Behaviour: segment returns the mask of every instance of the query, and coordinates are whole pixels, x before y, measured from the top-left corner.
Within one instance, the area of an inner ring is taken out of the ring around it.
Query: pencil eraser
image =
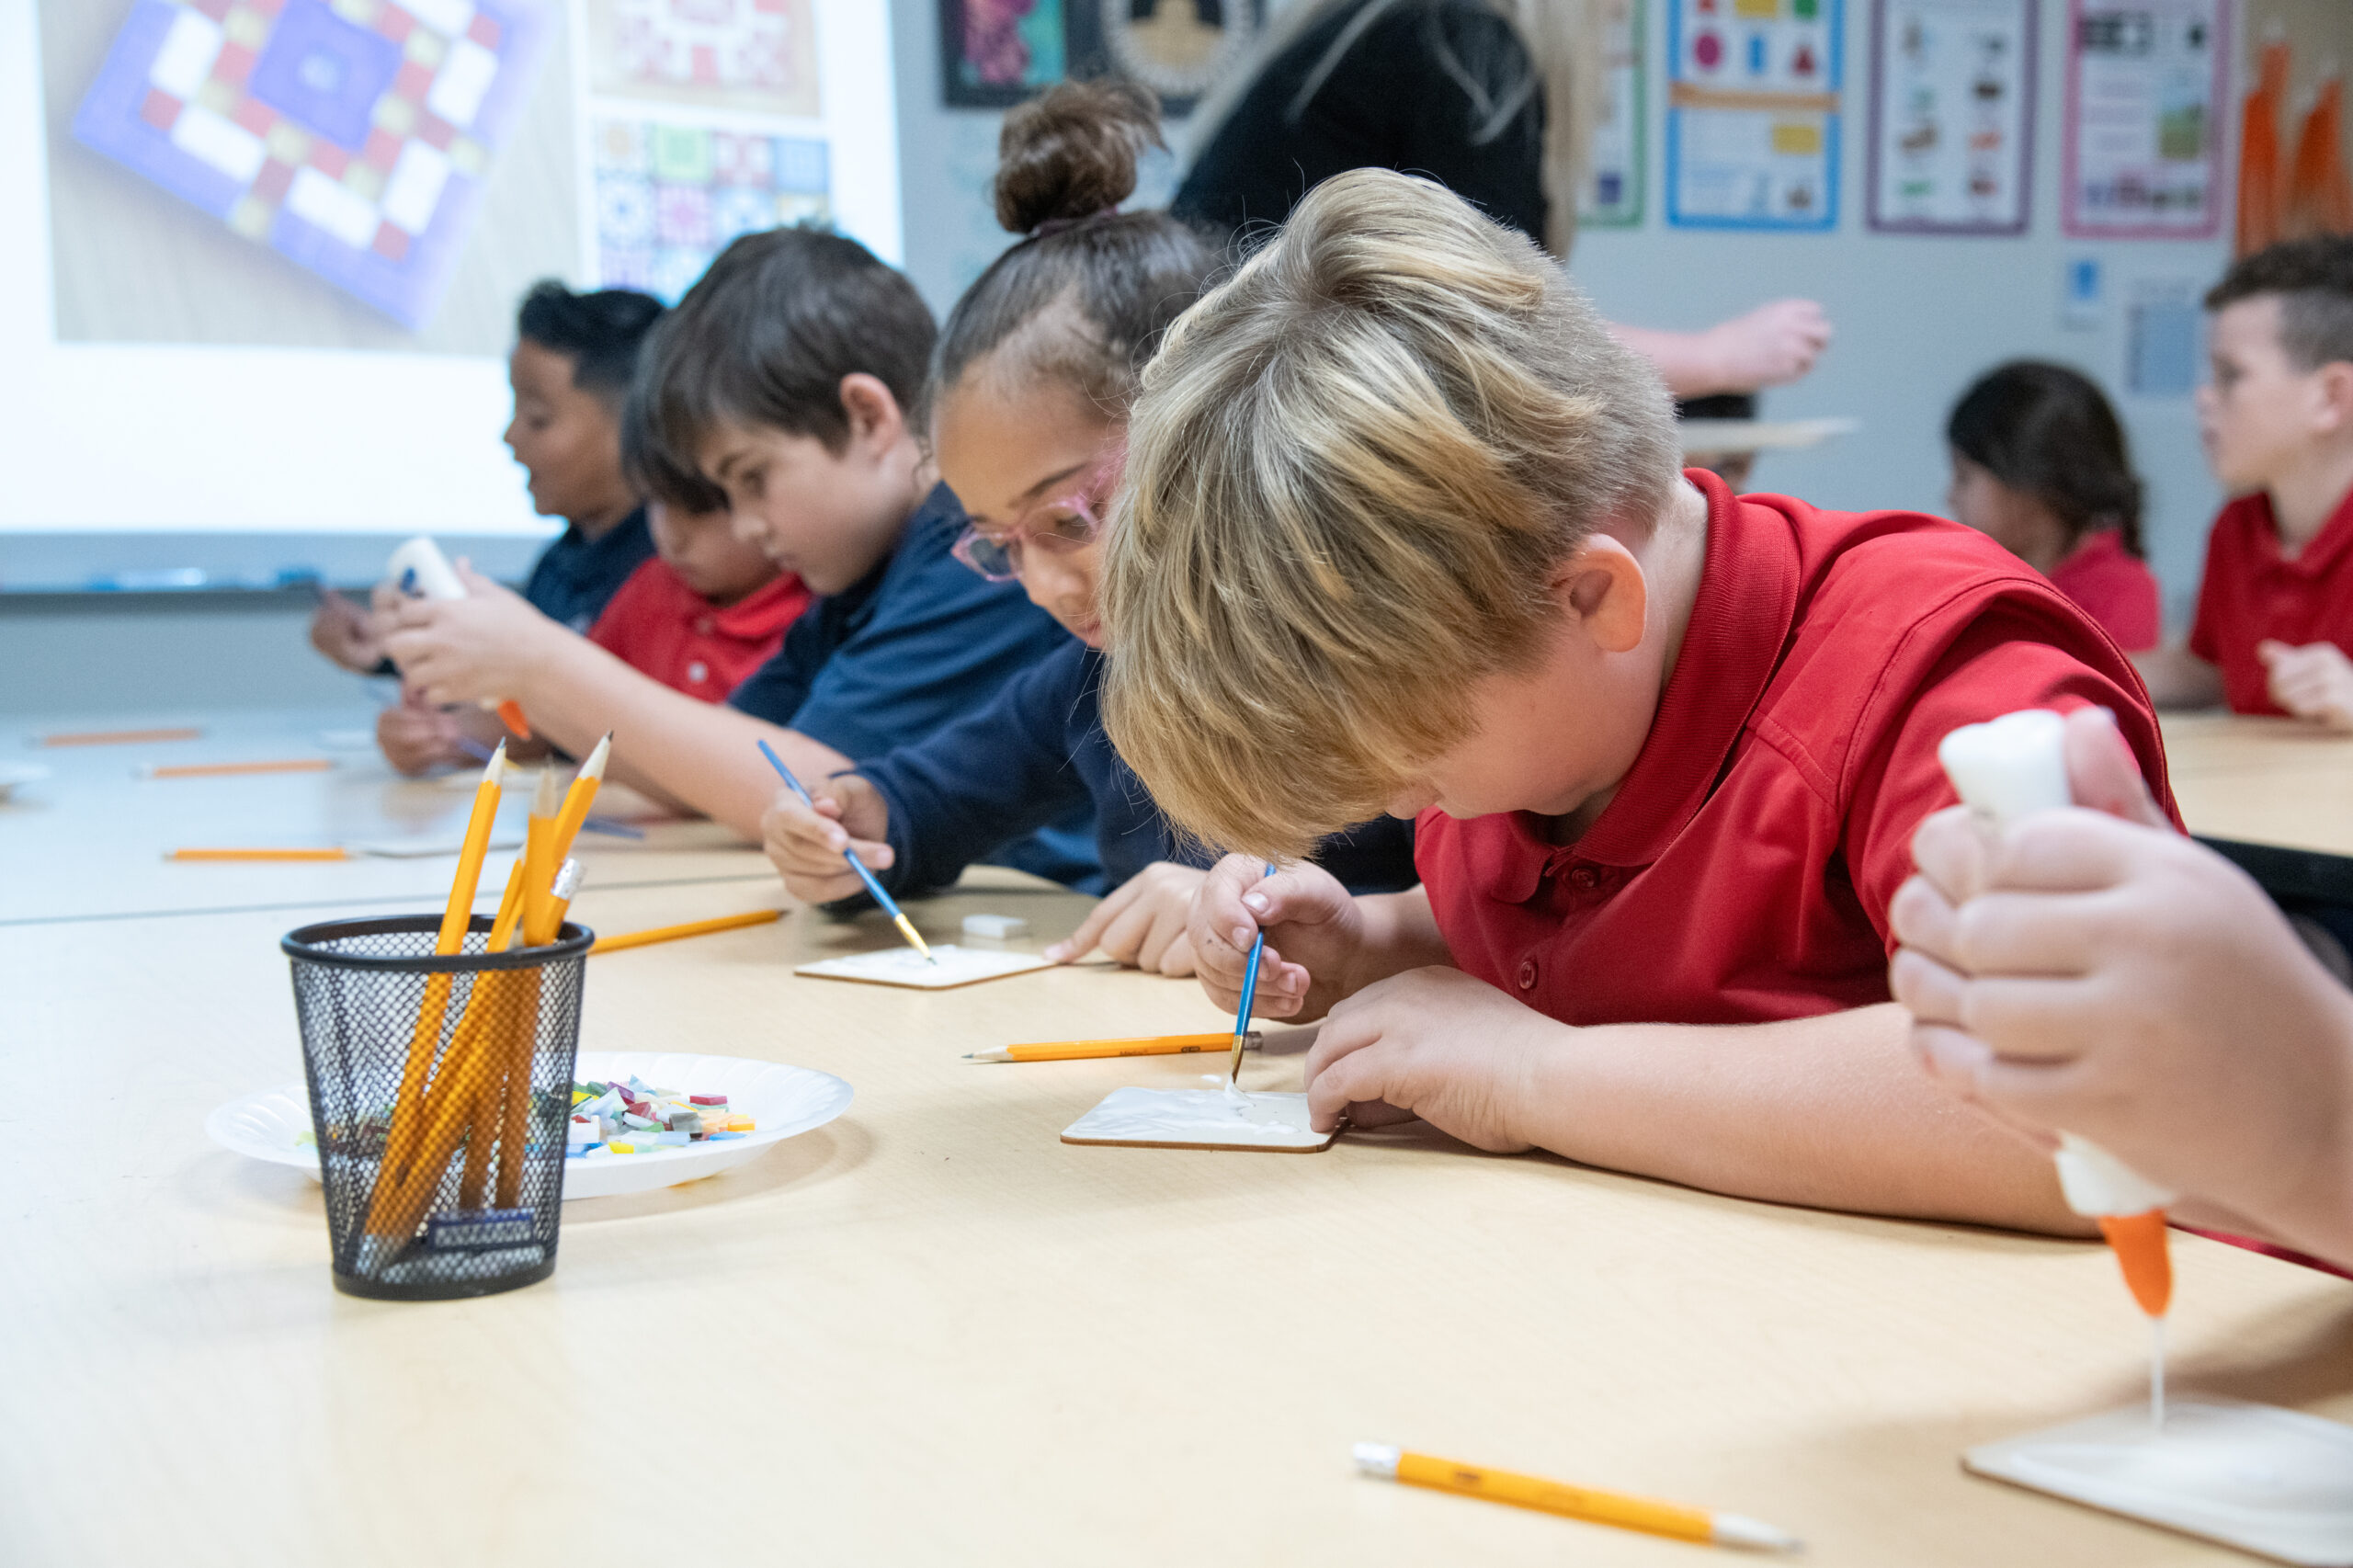
[[[1002,915],[981,914],[965,916],[961,923],[962,934],[969,938],[1001,941],[1027,935],[1029,929],[1029,923],[1024,918]]]

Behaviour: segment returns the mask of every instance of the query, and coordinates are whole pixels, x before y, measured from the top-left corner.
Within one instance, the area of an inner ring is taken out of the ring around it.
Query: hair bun
[[[1138,159],[1146,147],[1162,146],[1157,97],[1150,88],[1130,81],[1108,79],[1091,82],[1065,82],[1008,112],[1003,123],[993,199],[999,222],[1007,231],[1026,235],[1052,220],[1084,220],[1118,205],[1136,190]]]

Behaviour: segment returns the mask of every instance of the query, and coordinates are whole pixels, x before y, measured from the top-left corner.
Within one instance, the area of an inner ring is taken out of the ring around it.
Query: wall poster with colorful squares
[[[1684,227],[1794,231],[1831,231],[1837,223],[1844,17],[1843,0],[1668,0],[1667,222]]]
[[[136,0],[73,121],[75,139],[409,327],[431,318],[475,219],[487,170],[533,82],[544,33],[540,13],[529,4],[461,0]]]
[[[749,232],[831,221],[831,178],[810,0],[589,0],[589,79],[585,161],[593,183],[594,275],[601,286],[638,288],[674,303],[728,244]]]

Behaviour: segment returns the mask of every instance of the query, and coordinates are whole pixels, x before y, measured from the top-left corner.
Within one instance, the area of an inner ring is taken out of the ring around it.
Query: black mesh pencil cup
[[[474,916],[460,954],[436,956],[437,917],[404,917],[313,924],[286,936],[331,1235],[335,1286],[349,1294],[401,1301],[480,1296],[537,1282],[554,1269],[585,954],[594,933],[565,923],[554,943],[495,954],[485,950],[491,921]]]

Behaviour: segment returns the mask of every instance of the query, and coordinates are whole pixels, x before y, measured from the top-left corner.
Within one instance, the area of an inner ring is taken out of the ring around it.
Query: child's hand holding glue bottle
[[[2040,801],[2072,799],[2085,810],[2031,810],[2039,801],[2009,797],[1993,808],[2016,824],[1995,834],[1967,806],[1932,814],[1914,837],[1916,874],[1893,900],[1893,992],[1915,1017],[1913,1040],[1927,1068],[1941,1085],[2030,1132],[2063,1127],[2117,1155],[2156,1187],[2186,1195],[2173,1209],[2195,1223],[2275,1241],[2353,1267],[2353,996],[2313,958],[2273,902],[2237,867],[2183,835],[2159,809],[2108,713],[2088,708],[2068,715],[2011,715],[2002,733],[2040,755]],[[1983,803],[1966,761],[1954,774],[1965,802]]]
[[[469,597],[464,585],[435,541],[428,537],[419,536],[404,542],[392,553],[387,569],[388,578],[404,597],[435,600],[460,600]],[[496,712],[504,724],[519,740],[530,738],[530,730],[520,705],[510,699],[482,699],[481,707]]]

